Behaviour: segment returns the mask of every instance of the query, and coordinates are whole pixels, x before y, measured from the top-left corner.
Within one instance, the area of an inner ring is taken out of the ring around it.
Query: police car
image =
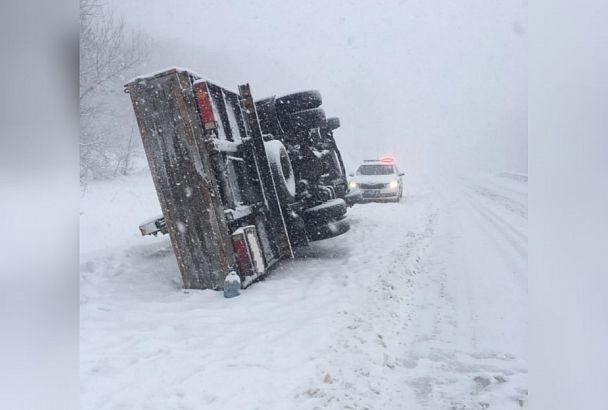
[[[360,165],[355,173],[349,174],[352,178],[349,183],[349,187],[351,191],[359,191],[361,195],[359,197],[359,202],[378,201],[386,201],[399,202],[403,195],[403,183],[402,178],[404,173],[399,171],[395,163],[395,158],[388,156],[384,156],[377,160],[366,160]]]

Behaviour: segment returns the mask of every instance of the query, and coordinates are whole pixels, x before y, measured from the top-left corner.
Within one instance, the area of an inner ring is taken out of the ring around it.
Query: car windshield
[[[389,175],[394,173],[392,165],[371,164],[373,165],[361,165],[357,171],[357,175]]]

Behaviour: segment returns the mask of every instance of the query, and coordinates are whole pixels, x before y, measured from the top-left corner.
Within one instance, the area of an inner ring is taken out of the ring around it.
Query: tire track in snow
[[[499,222],[471,207],[469,202],[474,200],[466,196],[466,188],[441,181],[436,193],[443,199],[442,218],[448,224],[455,224],[453,233],[441,228],[434,239],[433,250],[425,260],[416,276],[415,295],[419,300],[410,328],[410,342],[407,347],[408,357],[402,370],[405,383],[413,390],[416,404],[406,403],[413,409],[478,409],[493,408],[502,401],[504,408],[524,407],[527,402],[526,377],[527,372],[516,357],[508,353],[480,350],[477,340],[477,329],[483,329],[491,315],[479,315],[489,307],[475,276],[470,270],[480,274],[479,267],[469,263],[477,256],[476,244],[469,235],[479,231],[478,241],[485,237],[494,242],[493,250],[504,245],[504,241],[496,240],[497,229],[514,240],[517,235],[504,228],[505,221]],[[504,249],[499,249],[497,253],[510,270],[509,260],[505,260]],[[485,340],[485,349],[493,345]],[[500,285],[496,284],[491,291],[495,292]]]
[[[502,237],[516,252],[521,258],[527,261],[528,254],[527,251],[527,235],[526,235],[512,225],[505,221],[505,219],[499,216],[470,193],[467,193],[466,196],[471,207],[477,211],[485,221],[493,227],[500,237]]]
[[[528,209],[527,204],[524,204],[510,197],[504,195],[492,189],[483,186],[476,183],[470,183],[471,188],[475,190],[479,194],[490,199],[504,207],[506,209],[514,213],[527,219],[528,215]]]
[[[474,195],[479,193],[475,184],[467,184],[464,189],[469,188],[473,191],[463,192],[468,204],[475,212],[474,218],[479,222],[475,225],[482,231],[485,232],[488,238],[495,246],[493,247],[502,258],[506,265],[513,274],[522,288],[527,290],[528,283],[527,276],[527,235],[518,230],[498,215],[492,212],[488,206],[483,204],[479,199],[487,197],[484,195]],[[512,252],[505,248],[505,242],[512,251]],[[501,195],[500,198],[507,198]]]
[[[383,254],[389,256],[379,268],[373,280],[359,283],[364,288],[356,310],[342,313],[351,319],[347,328],[348,332],[341,335],[331,348],[341,354],[331,362],[326,364],[322,370],[325,375],[323,383],[315,384],[302,394],[313,399],[318,408],[394,408],[394,404],[389,401],[395,391],[404,393],[408,390],[400,377],[396,377],[396,369],[408,365],[403,335],[409,325],[414,307],[412,303],[415,277],[433,235],[437,212],[417,204],[418,211],[423,213],[415,218],[423,221],[422,225],[398,235],[399,240],[393,241]],[[398,209],[400,214],[411,208],[411,204],[400,204]],[[378,233],[385,230],[387,226],[377,225]],[[374,231],[364,236],[374,236]]]
[[[520,240],[527,244],[527,233],[517,228],[505,218],[497,213],[487,204],[483,202],[477,202],[478,207],[487,217],[491,219],[496,223],[502,226],[502,228],[510,232]]]

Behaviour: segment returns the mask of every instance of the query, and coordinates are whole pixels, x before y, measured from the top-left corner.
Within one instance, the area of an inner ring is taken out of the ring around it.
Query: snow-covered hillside
[[[471,177],[427,176],[406,178],[406,200],[399,204],[364,204],[348,210],[353,225],[350,232],[299,251],[295,259],[282,263],[268,278],[243,291],[239,298],[224,299],[220,292],[183,290],[168,236],[142,239],[137,230],[139,221],[160,213],[150,175],[143,174],[114,181],[89,184],[81,199],[81,403],[83,409],[310,409],[314,408],[425,409],[510,409],[527,406],[527,177],[517,174],[487,175]]]

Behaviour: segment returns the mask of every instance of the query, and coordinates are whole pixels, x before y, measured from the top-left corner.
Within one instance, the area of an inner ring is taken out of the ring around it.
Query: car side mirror
[[[350,177],[354,177],[354,173],[350,173],[349,175]]]
[[[401,172],[398,174],[400,177],[405,175],[405,173],[403,172]]]

